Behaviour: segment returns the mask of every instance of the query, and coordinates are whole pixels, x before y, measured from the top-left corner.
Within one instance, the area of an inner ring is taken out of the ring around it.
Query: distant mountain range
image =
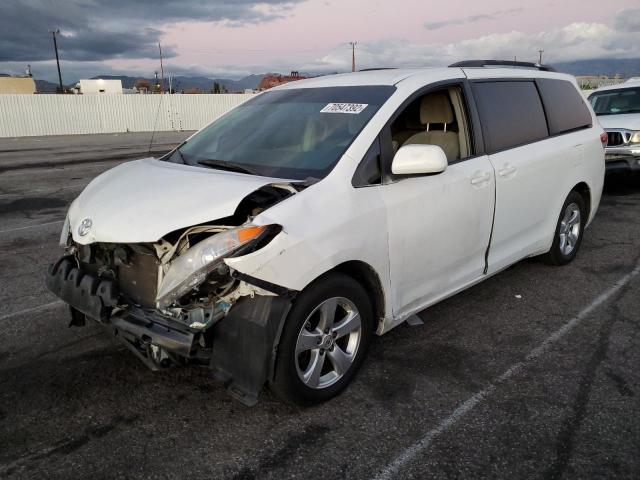
[[[559,71],[572,74],[576,76],[603,75],[612,77],[618,74],[623,78],[627,78],[636,76],[640,76],[640,58],[634,59],[597,59],[567,62],[562,62],[550,64]]]
[[[577,76],[596,75],[605,75],[611,78],[617,74],[624,78],[640,76],[640,58],[634,59],[597,59],[555,63],[551,65],[559,71]],[[211,92],[215,81],[230,92],[241,92],[247,89],[256,89],[264,74],[253,74],[237,80],[218,78],[210,78],[202,76],[181,76],[173,77],[172,82],[173,88],[177,91],[192,89],[198,89],[204,92]],[[120,79],[124,88],[132,88],[136,81],[144,77],[103,75],[92,78],[115,79]],[[36,84],[39,91],[45,93],[51,93],[56,91],[57,84],[43,80],[36,80]],[[152,86],[155,81],[155,78],[146,78]],[[73,87],[76,82],[66,86]]]
[[[38,92],[43,93],[55,93],[58,86],[59,85],[45,80],[40,80],[36,79],[35,81]]]

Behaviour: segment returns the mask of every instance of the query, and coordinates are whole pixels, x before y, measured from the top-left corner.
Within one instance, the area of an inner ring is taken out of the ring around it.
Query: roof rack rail
[[[505,60],[466,60],[449,65],[449,67],[456,67],[460,68],[471,67],[488,67],[495,66],[500,67],[531,68],[542,71],[555,72],[556,70],[549,66],[537,63]]]
[[[375,67],[373,68],[368,68],[357,70],[360,72],[376,71],[383,70],[387,70],[396,69],[396,67]]]

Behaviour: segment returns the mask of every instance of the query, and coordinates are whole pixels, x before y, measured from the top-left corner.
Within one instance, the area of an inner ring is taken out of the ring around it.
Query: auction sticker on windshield
[[[319,112],[324,113],[339,113],[358,114],[362,112],[369,104],[351,103],[329,103]]]

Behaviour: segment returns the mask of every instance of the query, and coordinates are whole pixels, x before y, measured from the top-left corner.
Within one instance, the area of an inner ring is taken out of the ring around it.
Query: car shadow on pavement
[[[605,177],[604,189],[603,190],[603,195],[608,196],[625,196],[634,194],[640,192],[640,175],[634,174],[636,175],[609,175]]]

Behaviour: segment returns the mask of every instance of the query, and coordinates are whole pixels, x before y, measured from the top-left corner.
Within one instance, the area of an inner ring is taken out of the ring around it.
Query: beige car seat
[[[422,98],[420,108],[420,122],[426,129],[425,131],[415,134],[408,139],[403,145],[417,144],[434,145],[440,146],[444,151],[448,160],[451,161],[460,158],[460,143],[458,133],[447,129],[448,125],[452,124],[455,119],[448,93],[444,92],[438,92],[426,96]],[[431,124],[444,124],[444,130],[430,130]]]

